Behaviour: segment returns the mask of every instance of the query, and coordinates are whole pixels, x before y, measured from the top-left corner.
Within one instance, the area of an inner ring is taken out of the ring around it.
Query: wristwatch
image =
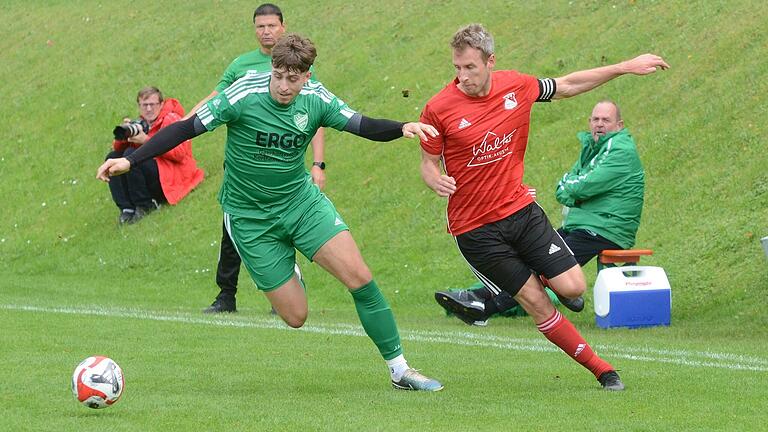
[[[325,162],[321,162],[323,161],[319,162],[313,162],[313,166],[317,166],[318,167],[322,170],[325,170],[326,166]]]

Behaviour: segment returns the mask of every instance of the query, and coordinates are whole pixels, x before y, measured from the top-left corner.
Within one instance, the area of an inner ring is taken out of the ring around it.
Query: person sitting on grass
[[[145,160],[129,173],[108,184],[113,200],[120,211],[118,224],[134,224],[141,220],[146,214],[157,209],[164,203],[175,205],[200,183],[204,177],[204,172],[198,168],[192,153],[191,141],[187,140],[177,147],[167,152]],[[114,129],[113,150],[107,154],[107,159],[127,157],[146,142],[160,130],[180,120],[184,115],[184,109],[177,99],[171,98],[164,99],[162,92],[156,87],[146,87],[139,91],[136,99],[139,110],[139,119],[134,121],[129,118],[124,119],[123,123]]]

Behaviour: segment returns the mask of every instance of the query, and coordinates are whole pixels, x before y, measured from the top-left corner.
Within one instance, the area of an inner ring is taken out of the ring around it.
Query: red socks
[[[539,331],[543,333],[546,338],[583,366],[589,370],[598,378],[605,372],[615,370],[612,366],[593,352],[591,348],[569,320],[563,316],[556,309],[554,314],[542,323],[537,324]]]

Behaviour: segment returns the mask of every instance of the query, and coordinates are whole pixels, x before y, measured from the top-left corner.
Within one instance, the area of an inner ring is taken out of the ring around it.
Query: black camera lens
[[[149,129],[147,122],[143,120],[135,120],[128,123],[119,125],[114,128],[113,133],[116,140],[125,140],[129,138],[137,135],[143,131],[144,133],[148,133]]]

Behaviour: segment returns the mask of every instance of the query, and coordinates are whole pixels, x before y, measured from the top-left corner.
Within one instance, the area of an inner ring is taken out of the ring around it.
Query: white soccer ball
[[[89,408],[100,409],[113,405],[121,397],[124,387],[124,379],[122,370],[116,362],[106,356],[93,356],[85,359],[76,367],[72,376],[72,390],[75,397],[78,401]]]

